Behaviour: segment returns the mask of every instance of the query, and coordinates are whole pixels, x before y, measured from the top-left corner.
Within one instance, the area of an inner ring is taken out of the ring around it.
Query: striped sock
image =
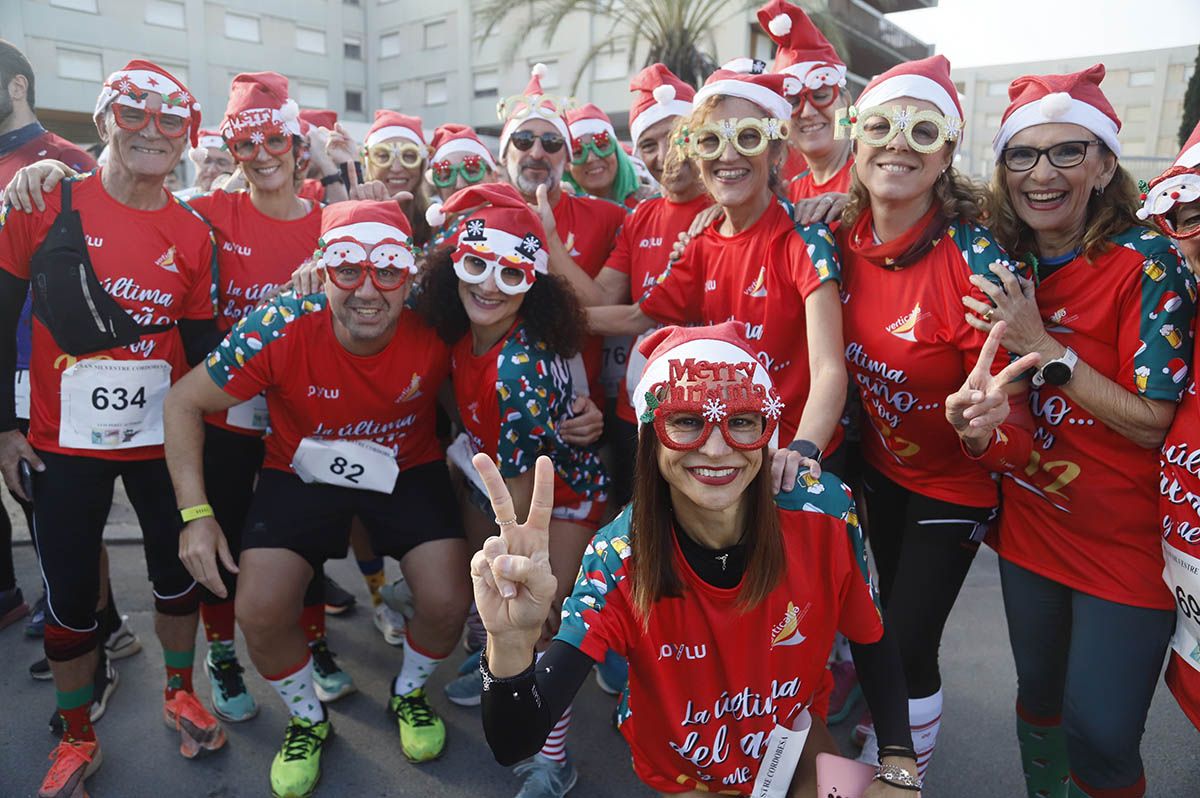
[[[568,706],[559,720],[555,725],[548,736],[540,752],[541,756],[557,763],[562,764],[566,762],[566,739],[572,716],[572,707]]]
[[[935,694],[923,698],[909,699],[910,728],[920,776],[924,777],[934,750],[939,730],[943,704],[943,693],[940,688]]]
[[[311,656],[306,652],[305,657],[301,662],[279,674],[271,675],[263,674],[263,678],[272,686],[283,701],[290,714],[314,722],[320,722],[326,719],[325,710],[316,695],[313,683],[313,668]]]

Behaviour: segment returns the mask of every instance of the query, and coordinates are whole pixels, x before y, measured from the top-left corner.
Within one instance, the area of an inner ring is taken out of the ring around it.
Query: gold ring
[[[991,321],[994,313],[994,309],[990,308],[985,312],[983,313],[982,318],[986,321]]]
[[[517,524],[517,520],[515,518],[503,520],[496,518],[495,523],[499,526],[503,527]]]

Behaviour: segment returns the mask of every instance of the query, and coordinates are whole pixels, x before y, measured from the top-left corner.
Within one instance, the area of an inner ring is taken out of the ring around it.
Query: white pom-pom
[[[1072,103],[1072,98],[1068,93],[1062,92],[1056,92],[1047,95],[1040,100],[1039,109],[1044,118],[1052,120],[1059,118],[1064,115],[1070,110]]]
[[[1136,212],[1136,216],[1141,220],[1145,220],[1149,218],[1150,213],[1147,207],[1143,206],[1138,208]]]
[[[546,75],[548,70],[547,66],[543,63],[538,62],[531,68],[531,74],[532,76],[540,79]]]
[[[791,32],[792,26],[792,19],[786,14],[779,14],[770,20],[768,27],[768,31],[775,36],[784,36]]]
[[[443,212],[441,203],[435,203],[428,206],[425,215],[427,223],[434,227],[439,227],[445,223],[446,218]]]
[[[675,100],[676,96],[676,90],[674,86],[668,84],[664,84],[655,88],[652,93],[656,102],[661,105],[665,105]]]

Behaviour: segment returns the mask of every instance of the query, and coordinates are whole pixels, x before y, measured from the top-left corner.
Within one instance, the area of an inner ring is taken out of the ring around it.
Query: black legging
[[[988,526],[995,513],[995,508],[973,508],[941,501],[906,490],[867,465],[864,475],[866,530],[876,564],[886,627],[898,637],[910,698],[922,698],[935,694],[941,686],[937,655],[944,626]]]

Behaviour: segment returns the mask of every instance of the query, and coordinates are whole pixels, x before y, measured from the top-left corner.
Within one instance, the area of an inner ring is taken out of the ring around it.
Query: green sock
[[[93,685],[90,683],[84,687],[68,692],[56,691],[56,702],[59,713],[64,723],[63,740],[94,741],[95,737],[90,718],[90,709],[93,697]]]
[[[193,692],[192,675],[194,656],[194,648],[186,651],[172,651],[164,648],[163,652],[167,678],[167,684],[164,698],[171,699],[178,691]]]
[[[1017,715],[1017,733],[1026,785],[1028,798],[1063,798],[1077,794],[1066,792],[1069,779],[1069,767],[1066,749],[1066,736],[1060,724],[1040,725],[1029,722]]]

